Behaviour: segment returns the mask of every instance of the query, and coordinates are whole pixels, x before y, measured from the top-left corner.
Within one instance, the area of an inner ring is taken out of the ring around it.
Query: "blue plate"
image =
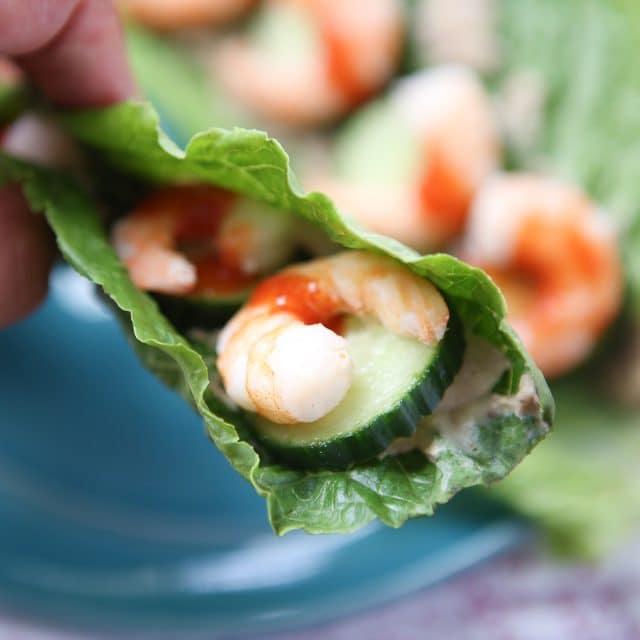
[[[205,438],[201,423],[186,404],[140,366],[115,323],[98,301],[90,284],[63,265],[53,273],[50,297],[42,309],[23,323],[0,334],[0,603],[11,612],[68,626],[96,629],[163,631],[175,635],[242,635],[270,630],[296,628],[370,607],[440,580],[514,543],[523,535],[523,527],[474,497],[455,500],[430,519],[415,520],[397,531],[376,524],[350,536],[310,536],[297,532],[278,539],[268,526],[264,503]]]

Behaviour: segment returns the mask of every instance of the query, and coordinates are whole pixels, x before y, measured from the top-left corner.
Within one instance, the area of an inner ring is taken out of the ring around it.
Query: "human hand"
[[[60,106],[71,107],[101,106],[125,100],[134,93],[134,84],[127,65],[121,29],[113,3],[106,0],[0,0],[0,55],[10,56],[49,100]],[[32,214],[18,188],[10,186],[0,189],[0,328],[17,321],[34,309],[41,301],[46,293],[48,274],[55,253],[51,236],[42,217]]]

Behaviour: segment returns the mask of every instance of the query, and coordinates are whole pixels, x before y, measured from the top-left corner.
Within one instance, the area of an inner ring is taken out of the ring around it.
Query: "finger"
[[[44,298],[47,288],[48,276],[55,254],[53,239],[43,217],[30,212],[26,202],[19,189],[14,186],[0,188],[0,329],[21,319],[38,306]]]
[[[109,0],[0,0],[0,52],[14,57],[30,76],[34,83],[54,102],[62,106],[100,106],[124,100],[134,95],[134,84],[127,65],[122,32],[114,4]]]

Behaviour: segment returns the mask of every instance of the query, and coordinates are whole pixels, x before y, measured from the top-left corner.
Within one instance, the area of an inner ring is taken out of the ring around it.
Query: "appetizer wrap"
[[[377,518],[389,526],[399,526],[409,518],[432,513],[435,507],[465,487],[495,482],[505,476],[549,430],[554,404],[541,375],[506,322],[503,298],[487,276],[450,256],[437,254],[422,257],[399,243],[365,231],[341,215],[323,194],[301,194],[281,146],[258,131],[214,129],[195,136],[183,152],[159,129],[157,114],[147,105],[130,103],[107,109],[77,113],[66,119],[73,134],[120,172],[154,184],[195,183],[215,185],[299,216],[349,251],[285,269],[281,275],[321,273],[331,264],[334,285],[385,281],[376,291],[397,293],[396,281],[409,282],[418,310],[425,309],[422,295],[442,311],[439,327],[426,343],[414,337],[412,314],[400,330],[384,315],[392,306],[375,298],[362,308],[352,303],[309,325],[297,310],[295,331],[319,327],[346,343],[354,380],[367,391],[379,391],[376,405],[369,394],[359,399],[348,382],[345,394],[314,426],[317,438],[292,445],[301,455],[290,456],[292,439],[299,438],[315,416],[303,416],[287,426],[275,421],[265,428],[257,410],[243,408],[224,377],[220,354],[226,344],[211,327],[178,333],[150,296],[136,287],[113,249],[95,211],[100,204],[62,176],[3,156],[0,161],[0,181],[19,181],[34,210],[45,212],[64,257],[81,273],[100,286],[120,310],[125,328],[145,365],[188,400],[203,417],[209,437],[238,472],[266,499],[270,521],[278,534],[299,528],[315,533],[352,531]],[[318,442],[360,434],[364,426],[366,447],[317,447]],[[262,282],[281,298],[277,275]],[[261,284],[240,314],[255,304]],[[337,314],[342,327],[332,332],[323,322],[332,327]],[[285,371],[296,354],[282,358]],[[299,344],[313,347],[317,343],[311,338]],[[322,291],[326,283],[321,277],[315,283]],[[280,438],[286,427],[293,438]],[[366,370],[364,384],[359,376]]]
[[[545,174],[577,185],[617,223],[623,245],[627,291],[624,319],[608,331],[618,336],[617,345],[606,333],[586,368],[552,385],[559,400],[557,432],[507,480],[491,491],[546,527],[562,550],[596,555],[612,545],[639,521],[636,456],[640,449],[634,412],[619,403],[638,404],[640,357],[637,245],[640,229],[638,211],[637,151],[633,132],[640,127],[637,104],[640,87],[632,68],[638,41],[638,4],[633,0],[483,0],[405,0],[405,52],[397,72],[423,74],[424,67],[457,64],[479,73],[492,97],[484,112],[498,111],[507,169]],[[214,65],[219,35],[212,30],[193,42],[179,33],[183,23],[174,18],[155,34],[139,25],[159,27],[131,10],[128,40],[130,57],[144,93],[156,101],[180,140],[212,124],[256,126],[256,113],[231,103]],[[408,170],[423,160],[408,164],[397,158],[411,158],[421,136],[402,126],[387,95],[358,107],[339,133],[336,158],[339,178],[372,177],[366,189],[366,215],[386,206],[379,178],[404,181]],[[278,59],[310,54],[308,17],[267,11],[254,16],[249,12],[235,27],[268,53],[259,64],[265,82],[280,69]],[[460,119],[445,103],[447,115],[466,144],[470,135],[490,140],[499,133],[473,121],[469,131],[457,125]],[[423,241],[414,224],[401,239],[423,250],[448,250]],[[392,226],[416,212],[423,223],[421,211],[408,207],[389,219]],[[109,147],[100,123],[93,133],[85,131],[98,146]],[[163,180],[172,180],[173,169],[156,173],[155,161],[143,170]],[[113,151],[121,156],[120,132],[132,130],[115,125]],[[313,186],[333,196],[339,208],[347,207],[326,183]],[[138,167],[155,143],[151,134],[149,146],[132,163]],[[325,208],[304,206],[311,216],[322,216]],[[198,16],[199,24],[218,26],[209,16]],[[278,201],[271,184],[266,188],[271,202]],[[336,224],[344,243],[352,236]],[[293,107],[306,96],[289,95]],[[485,163],[493,172],[491,145]],[[355,236],[368,241],[372,236],[357,232]],[[172,382],[178,387],[182,376],[178,372]],[[446,142],[458,148],[455,136]],[[442,123],[436,121],[436,131],[442,133]],[[244,191],[241,184],[224,183]],[[193,178],[192,167],[184,178]]]

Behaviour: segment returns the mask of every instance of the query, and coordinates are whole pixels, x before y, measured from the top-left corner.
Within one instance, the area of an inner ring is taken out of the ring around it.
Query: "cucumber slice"
[[[420,419],[433,411],[461,365],[464,351],[464,333],[459,321],[452,315],[444,338],[436,346],[427,346],[412,339],[399,336],[387,330],[378,323],[351,317],[346,325],[344,335],[347,341],[354,368],[353,383],[343,401],[325,417],[312,423],[288,425],[275,424],[259,416],[254,416],[253,423],[256,436],[275,456],[290,464],[306,469],[344,469],[353,464],[369,460],[385,450],[394,439],[413,434]]]
[[[193,328],[218,328],[224,325],[229,319],[247,300],[253,288],[246,288],[233,293],[178,296],[162,294],[153,294],[162,312],[166,315],[177,329],[182,330]]]
[[[337,177],[356,183],[406,184],[414,181],[420,167],[420,146],[415,135],[399,116],[389,99],[382,99],[364,108],[347,123],[340,132],[336,142],[334,161]]]

